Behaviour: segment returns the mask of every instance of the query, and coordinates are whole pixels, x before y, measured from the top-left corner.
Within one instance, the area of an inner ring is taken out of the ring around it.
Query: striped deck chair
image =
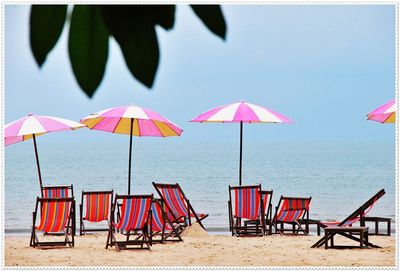
[[[87,232],[108,231],[110,227],[104,228],[85,228],[84,220],[92,223],[96,223],[104,221],[109,221],[110,212],[113,200],[113,190],[109,191],[82,191],[81,201],[80,208],[80,236]]]
[[[109,229],[107,240],[106,249],[110,246],[115,246],[117,251],[121,249],[126,249],[130,246],[140,246],[138,247],[129,247],[130,248],[145,248],[149,249],[152,244],[152,235],[148,233],[152,232],[152,218],[151,203],[153,199],[153,195],[118,195],[117,193],[113,204]],[[116,223],[114,219],[118,204],[122,200],[121,211],[121,215],[120,220]],[[115,230],[126,232],[124,236],[124,240],[117,240]],[[137,236],[133,241],[130,237],[135,235]]]
[[[261,192],[265,215],[265,234],[272,234],[272,226],[273,222],[272,217],[272,200],[273,190],[268,191],[266,190],[262,190]],[[256,220],[248,220],[244,222],[244,225],[254,225],[260,222],[258,219]]]
[[[163,243],[165,241],[183,241],[180,235],[183,229],[183,226],[171,222],[166,213],[161,199],[154,199],[152,203],[152,242],[159,242]],[[156,239],[159,235],[160,239]]]
[[[184,227],[192,224],[191,219],[194,218],[200,225],[204,230],[205,228],[201,221],[209,216],[206,214],[196,213],[193,208],[189,201],[186,197],[178,183],[174,184],[167,184],[157,183],[153,182],[153,185],[161,198],[166,207],[168,211],[167,215],[168,215],[172,223],[178,223]]]
[[[265,234],[265,220],[263,219],[265,214],[264,208],[263,197],[260,197],[261,193],[261,185],[248,185],[246,186],[229,186],[229,199],[228,203],[229,217],[229,227],[233,237],[234,235],[238,236],[261,235]],[[234,196],[232,201],[232,190]]]
[[[325,222],[320,221],[319,225],[323,228],[330,227],[346,227],[351,226],[355,223],[359,222],[360,226],[365,226],[365,221],[363,220],[374,205],[385,193],[385,189],[382,189],[378,192],[362,205],[342,221],[340,222],[333,221]],[[358,242],[361,240],[357,237],[346,233],[337,233],[343,236]],[[314,244],[311,248],[320,247],[325,244],[325,238],[323,237]],[[379,246],[373,244],[367,241],[365,241],[364,245],[372,247],[379,248]],[[328,237],[328,241],[335,236],[333,235]]]
[[[309,208],[311,197],[307,198],[295,197],[287,197],[281,196],[278,205],[276,209],[275,215],[273,220],[273,224],[277,233],[283,234],[288,231],[297,234],[301,231],[308,236],[309,230],[309,226],[307,222],[309,219]],[[292,224],[292,229],[285,229],[284,226],[286,224]],[[302,228],[302,224],[305,224],[306,228],[304,229]],[[278,229],[278,224],[280,224],[280,229]],[[306,223],[302,223],[304,219]]]
[[[74,198],[40,198],[38,197],[36,201],[35,211],[33,213],[33,223],[30,242],[30,246],[34,247],[39,246],[65,246],[74,247],[74,236],[71,229],[73,207],[74,203]],[[64,241],[39,241],[36,231],[40,231],[44,233],[61,233],[64,237]],[[40,224],[36,226],[36,219],[38,216],[38,208],[40,208]],[[71,241],[69,238],[70,235]]]
[[[55,185],[43,186],[41,187],[42,195],[43,198],[59,198],[74,197],[73,185],[72,184],[70,185]],[[72,227],[74,236],[76,232],[76,211],[77,210],[73,209],[72,222]],[[49,233],[45,233],[45,235],[49,234],[50,235],[57,235],[59,234]],[[74,203],[74,207],[75,209],[75,205]]]

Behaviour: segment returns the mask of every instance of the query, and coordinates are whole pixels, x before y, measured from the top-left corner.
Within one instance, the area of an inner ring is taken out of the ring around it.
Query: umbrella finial
[[[29,112],[28,116],[33,116],[33,113],[31,112]]]

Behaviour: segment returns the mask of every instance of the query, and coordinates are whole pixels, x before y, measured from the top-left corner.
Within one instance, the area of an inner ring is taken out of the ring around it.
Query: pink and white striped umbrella
[[[128,194],[130,194],[131,178],[132,136],[152,136],[159,137],[180,136],[183,130],[173,123],[159,114],[151,110],[132,105],[128,106],[123,106],[107,109],[90,115],[79,121],[91,129],[114,133],[130,135],[129,162],[128,171]]]
[[[151,110],[132,105],[128,106],[123,106],[107,109],[90,115],[79,121],[91,129],[114,133],[125,134],[130,135],[132,130],[132,135],[137,136],[153,136],[157,137],[180,136],[183,130],[170,121],[159,114]]]
[[[396,103],[395,99],[393,99],[369,113],[367,116],[368,116],[368,120],[371,120],[376,121],[382,123],[395,123],[396,119],[397,104]]]
[[[242,152],[243,130],[243,123],[292,123],[292,121],[288,118],[279,113],[263,107],[242,101],[241,102],[220,106],[203,113],[191,120],[191,122],[198,122],[205,123],[209,122],[236,123],[240,123],[240,153],[239,176],[239,185],[243,184],[242,183]]]
[[[241,102],[220,106],[212,109],[206,112],[201,114],[195,118],[190,121],[193,122],[205,122],[242,123],[240,122],[249,123],[291,123],[292,121],[279,113],[263,107],[242,101]]]
[[[51,132],[57,131],[74,130],[79,128],[86,127],[83,124],[73,121],[61,118],[54,117],[48,116],[43,116],[30,114],[27,116],[10,123],[5,126],[4,131],[4,138],[6,146],[12,144],[30,139],[34,136],[39,136]]]
[[[35,115],[31,114],[27,116],[10,123],[5,126],[4,131],[4,140],[6,146],[33,138],[35,154],[39,178],[40,190],[42,186],[42,182],[39,162],[38,153],[37,155],[36,137],[50,132],[70,130],[86,127],[80,123],[65,119],[56,117]]]

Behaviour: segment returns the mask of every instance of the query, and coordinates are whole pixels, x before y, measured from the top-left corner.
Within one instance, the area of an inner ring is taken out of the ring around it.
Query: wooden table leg
[[[324,236],[325,240],[325,249],[328,249],[328,234],[325,230],[325,238]]]
[[[363,231],[360,231],[360,247],[362,250],[363,246],[364,235]]]

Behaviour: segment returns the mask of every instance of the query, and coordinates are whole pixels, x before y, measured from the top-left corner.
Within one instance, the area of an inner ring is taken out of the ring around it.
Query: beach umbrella
[[[396,113],[397,107],[395,99],[394,99],[381,106],[371,112],[367,115],[368,119],[382,123],[395,123],[396,119]]]
[[[24,141],[31,139],[33,139],[35,155],[39,179],[40,188],[41,192],[42,182],[39,160],[36,141],[36,137],[50,132],[70,130],[74,130],[85,126],[80,123],[65,119],[56,117],[35,115],[31,114],[27,116],[10,123],[5,126],[4,130],[4,134],[5,146]]]
[[[243,130],[243,123],[291,123],[292,121],[279,113],[273,111],[264,107],[241,101],[241,102],[220,106],[203,113],[191,120],[191,122],[199,122],[204,123],[210,122],[233,123],[240,123],[240,142],[239,177],[239,185],[243,184],[242,183],[242,152]]]
[[[133,105],[123,106],[107,109],[90,115],[79,122],[84,123],[89,129],[121,134],[125,134],[130,136],[129,154],[128,173],[128,194],[130,194],[131,180],[131,168],[132,146],[132,136],[136,136],[140,137],[147,136],[161,137],[180,136],[183,130],[170,121],[154,111]]]

